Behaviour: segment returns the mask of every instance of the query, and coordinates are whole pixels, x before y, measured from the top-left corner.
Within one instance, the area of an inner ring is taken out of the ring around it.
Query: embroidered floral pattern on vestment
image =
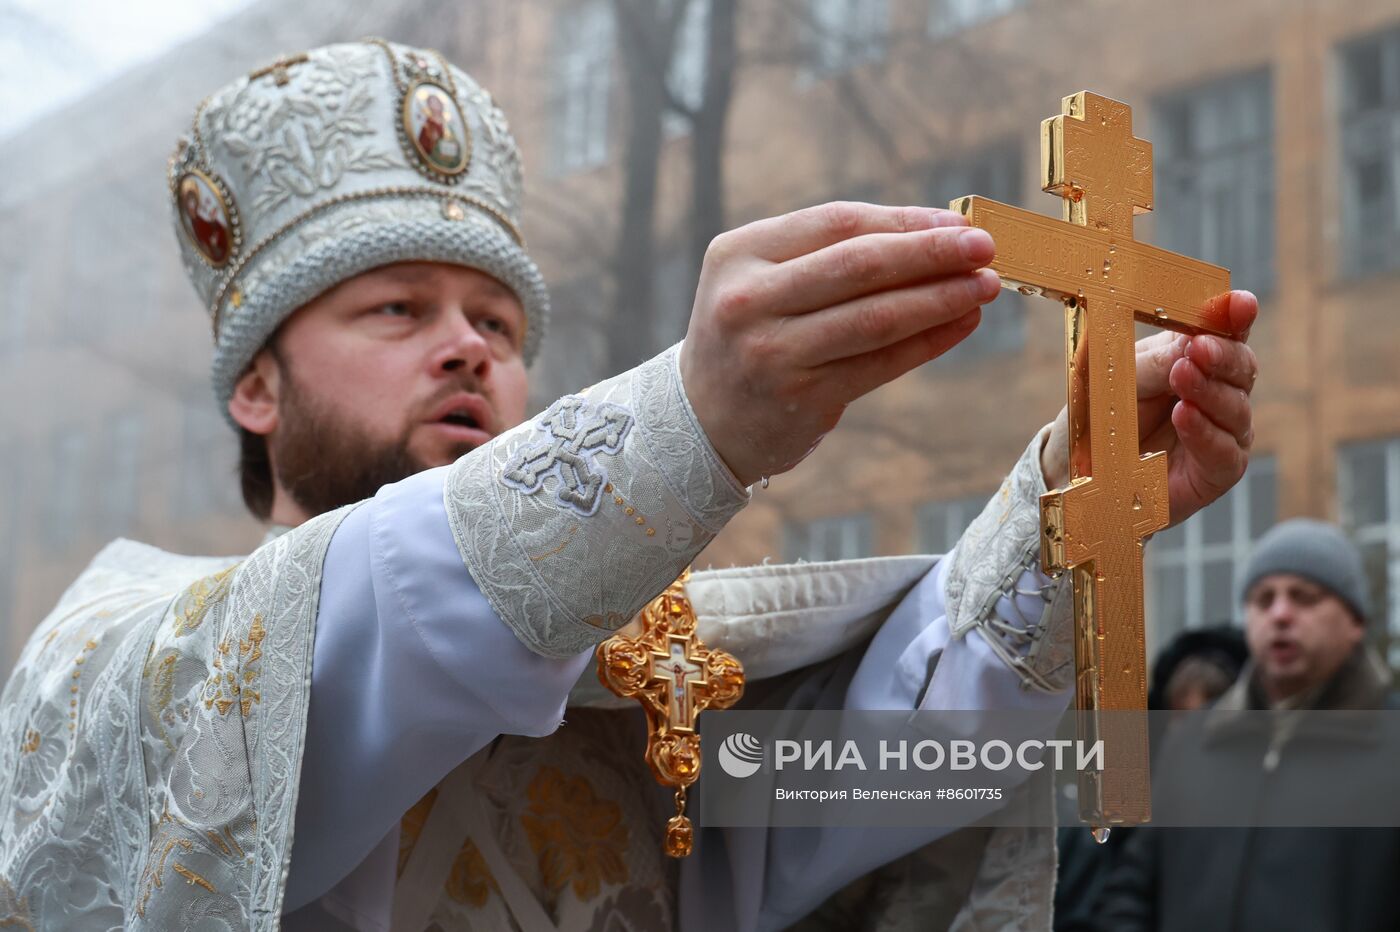
[[[597,796],[587,778],[567,775],[553,766],[541,766],[527,789],[528,810],[520,816],[527,838],[538,859],[541,878],[550,893],[557,893],[570,885],[577,899],[586,902],[597,897],[603,884],[618,885],[627,883],[628,874],[625,854],[628,842],[628,830],[617,802]]]

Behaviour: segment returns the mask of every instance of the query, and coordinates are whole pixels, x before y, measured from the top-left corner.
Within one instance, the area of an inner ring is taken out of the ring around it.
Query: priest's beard
[[[362,427],[301,389],[287,366],[281,371],[284,393],[281,401],[279,430],[268,442],[276,479],[292,499],[311,517],[372,497],[381,487],[440,464],[422,462],[409,451],[409,437],[414,424],[408,423],[399,437],[386,441],[372,436]],[[473,450],[473,445],[465,442],[451,454],[453,459]]]

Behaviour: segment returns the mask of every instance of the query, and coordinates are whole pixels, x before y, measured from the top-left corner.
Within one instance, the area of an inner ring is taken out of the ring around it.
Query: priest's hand
[[[1232,291],[1219,303],[1226,330],[1237,335],[1233,340],[1209,335],[1190,337],[1162,331],[1136,343],[1137,392],[1140,448],[1143,453],[1166,451],[1171,522],[1176,525],[1224,494],[1244,475],[1254,437],[1250,395],[1259,369],[1252,349],[1244,342],[1258,312],[1257,299],[1247,291]],[[1068,412],[1062,408],[1042,451],[1041,464],[1049,488],[1068,485]]]
[[[679,366],[687,395],[713,446],[743,484],[793,468],[835,426],[848,404],[877,387],[947,351],[973,331],[980,319],[980,305],[997,297],[999,277],[986,267],[994,253],[991,236],[967,226],[963,216],[943,209],[832,203],[753,223],[716,237],[707,250]]]

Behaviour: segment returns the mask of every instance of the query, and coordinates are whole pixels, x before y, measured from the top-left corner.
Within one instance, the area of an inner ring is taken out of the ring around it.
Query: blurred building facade
[[[1400,663],[1400,317],[1391,308],[1400,268],[1400,4],[1393,0],[1241,0],[1235,4],[1092,0],[686,0],[485,0],[469,5],[407,0],[386,13],[363,4],[259,5],[98,94],[0,143],[0,386],[0,614],[8,628],[5,664],[57,595],[105,540],[123,534],[187,552],[241,552],[262,535],[237,500],[232,436],[214,409],[207,381],[208,326],[178,268],[163,184],[164,158],[203,93],[290,50],[374,33],[437,47],[470,70],[499,97],[521,141],[527,168],[526,232],[554,290],[557,310],[532,389],[537,404],[586,384],[683,336],[703,237],[720,212],[721,228],[835,198],[935,204],[972,192],[1058,214],[1058,200],[1037,190],[1039,126],[1066,94],[1086,87],[1133,104],[1136,133],[1155,144],[1157,212],[1137,220],[1137,237],[1231,267],[1235,284],[1261,296],[1256,454],[1245,481],[1223,500],[1149,545],[1149,628],[1155,645],[1181,630],[1237,617],[1236,578],[1253,539],[1277,519],[1304,514],[1340,519],[1364,546],[1385,618],[1376,630]],[[840,426],[796,472],[778,477],[702,556],[701,564],[943,551],[952,544],[1032,436],[1064,401],[1062,315],[1052,302],[1003,294],[965,345],[854,405]],[[54,144],[56,128],[83,146]]]

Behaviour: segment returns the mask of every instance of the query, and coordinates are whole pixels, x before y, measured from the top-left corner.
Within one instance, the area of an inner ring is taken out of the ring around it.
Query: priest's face
[[[446,264],[415,262],[384,266],[348,280],[299,309],[284,323],[269,349],[253,365],[264,373],[274,409],[269,430],[253,430],[266,436],[278,496],[288,497],[306,517],[372,496],[382,486],[428,468],[448,464],[523,419],[528,393],[522,350],[527,323],[520,301],[502,284],[482,272]]]

